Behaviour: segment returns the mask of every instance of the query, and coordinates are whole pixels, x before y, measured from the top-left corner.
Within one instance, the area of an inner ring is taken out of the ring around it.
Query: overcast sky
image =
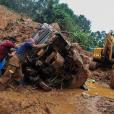
[[[100,31],[104,30],[108,32],[108,31],[113,30],[114,30],[114,0],[60,0],[60,2],[63,2],[68,4],[71,9],[76,13],[74,14],[79,14],[77,15],[83,14],[91,21],[92,25],[91,29],[94,31],[100,30],[98,31]]]

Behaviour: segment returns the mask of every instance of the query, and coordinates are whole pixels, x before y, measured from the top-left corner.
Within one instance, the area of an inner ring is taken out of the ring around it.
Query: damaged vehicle
[[[81,86],[86,82],[88,75],[88,71],[84,68],[82,59],[78,52],[78,51],[72,49],[72,47],[71,43],[70,43],[64,39],[64,36],[60,33],[56,33],[55,36],[54,40],[50,43],[49,42],[48,46],[42,49],[38,50],[33,50],[33,49],[28,53],[27,58],[25,62],[22,66],[23,71],[24,75],[24,82],[26,83],[30,83],[47,91],[52,89],[53,88],[77,88]],[[31,54],[32,52],[32,56]]]

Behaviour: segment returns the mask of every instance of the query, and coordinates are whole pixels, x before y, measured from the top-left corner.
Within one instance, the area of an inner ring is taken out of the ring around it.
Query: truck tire
[[[73,81],[72,79],[70,86],[68,87],[72,89],[79,88],[80,88],[81,85],[82,87],[83,83],[84,85],[88,77],[88,72],[87,71],[82,69],[83,70],[80,70],[77,74],[73,76]]]

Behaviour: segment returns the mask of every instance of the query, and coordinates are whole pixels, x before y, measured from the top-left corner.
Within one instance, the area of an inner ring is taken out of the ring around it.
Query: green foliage
[[[91,34],[92,38],[93,36],[96,43],[97,41],[96,46],[99,47],[103,47],[104,40],[106,36],[106,32],[104,31],[100,31],[102,32],[98,31],[96,32],[92,32]]]
[[[84,15],[80,15],[78,18],[78,21],[79,25],[84,32],[89,32],[90,31],[91,23],[90,21],[86,19]]]
[[[103,39],[105,35],[105,31],[99,32],[100,31],[95,32],[91,32],[91,22],[83,15],[75,15],[73,11],[69,8],[67,4],[59,4],[59,0],[0,0],[0,4],[4,5],[20,13],[26,14],[27,15],[33,18],[33,20],[34,20],[38,22],[44,23],[45,22],[50,24],[51,23],[57,22],[60,26],[62,30],[63,31],[67,31],[71,33],[72,33],[71,37],[74,42],[79,42],[85,49],[97,46],[102,46],[103,42]]]
[[[94,47],[95,41],[93,37],[92,37],[90,33],[86,33],[81,31],[77,31],[72,33],[72,38],[73,42],[78,42],[83,48],[87,49],[91,47]]]

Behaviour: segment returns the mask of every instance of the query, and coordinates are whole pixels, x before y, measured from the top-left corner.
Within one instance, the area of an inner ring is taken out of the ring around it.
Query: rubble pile
[[[40,24],[34,22],[33,23],[31,19],[29,19],[19,18],[21,19],[17,19],[17,20],[13,22],[13,21],[8,22],[7,26],[3,29],[5,30],[2,30],[1,35],[3,35],[5,37],[15,37],[19,43],[24,41],[26,39],[30,38],[34,35],[34,31],[35,33],[37,29],[38,30],[40,26]]]
[[[48,48],[39,50],[34,56],[34,51],[32,54],[32,59],[30,55],[29,61],[30,59],[31,61],[26,62],[24,68],[27,68],[22,71],[24,71],[24,75],[28,75],[32,74],[33,76],[29,77],[34,80],[38,79],[38,75],[41,75],[42,79],[45,83],[47,85],[52,87],[58,84],[59,81],[59,87],[63,87],[65,82],[65,86],[71,84],[71,88],[75,86],[75,87],[79,87],[84,84],[84,83],[87,79],[88,73],[88,69],[85,69],[84,63],[86,65],[89,63],[86,63],[87,55],[86,57],[87,52],[85,52],[76,42],[76,45],[71,43],[72,42],[67,43],[67,42],[69,35],[66,34],[61,32],[62,38],[60,35],[60,41],[58,40],[48,46]],[[21,43],[25,41],[25,39],[27,39],[36,36],[37,39],[37,33],[41,30],[42,24],[34,22],[29,18],[24,17],[20,16],[21,17],[15,17],[15,19],[9,19],[5,25],[1,30],[0,33],[0,38],[5,39],[3,38],[12,37],[16,38],[17,42],[17,43]],[[52,28],[52,31],[57,31],[60,32],[60,28],[58,24],[56,23],[51,24]],[[35,68],[37,68],[38,69],[31,68],[32,65],[30,64],[34,64]],[[31,60],[35,58],[38,58],[38,60],[34,61]],[[51,37],[56,33],[54,32],[53,32],[51,36],[49,37]],[[43,57],[41,53],[42,52],[44,53]],[[29,71],[27,71],[28,67],[29,67]],[[42,86],[42,83],[39,84]],[[39,57],[35,56],[38,55]],[[3,23],[5,22],[3,21],[2,21]],[[45,32],[44,32],[44,33],[48,34]],[[31,51],[30,54],[31,56]],[[80,54],[81,51],[81,56]],[[31,74],[26,74],[29,73]],[[31,69],[31,73],[30,71]]]
[[[83,62],[85,65],[89,65],[91,61],[92,54],[89,52],[88,52],[81,47],[78,43],[72,43],[72,45],[73,49],[77,50],[80,54],[80,55],[82,58]]]
[[[14,21],[13,22],[17,20],[18,18],[22,18],[20,17],[22,16],[14,12],[9,10],[5,7],[0,5],[0,33],[3,29],[4,31],[4,29],[10,21]]]
[[[34,22],[29,18],[25,17],[21,17],[23,16],[17,14],[14,12],[8,11],[6,7],[0,6],[0,18],[1,16],[0,25],[0,39],[7,37],[12,37],[12,36],[16,38],[17,39],[17,43],[20,43],[24,41],[24,40],[34,36],[37,31],[39,30],[42,25],[42,24]],[[91,53],[86,51],[77,43],[72,43],[72,48],[77,51],[80,55],[83,61],[83,65],[88,69],[88,67],[91,61],[92,61],[92,57]],[[107,73],[108,71],[111,72],[110,69],[105,70],[101,69],[98,69],[94,71],[90,71],[90,73],[89,77],[92,78],[96,79],[96,80],[105,82],[109,82],[111,76]],[[52,24],[50,25],[53,26],[54,30],[56,28],[57,31],[60,31],[60,28],[57,23]],[[68,40],[70,35],[66,32],[62,32],[63,37],[64,35],[65,40]],[[58,57],[59,58],[63,58],[58,54],[57,53]],[[62,62],[62,59],[61,60]]]
[[[49,48],[47,48],[39,50],[34,56],[34,52],[32,52],[32,59],[30,56],[29,60],[31,59],[31,61],[26,62],[23,70],[24,75],[30,76],[30,77],[32,81],[38,79],[39,79],[38,76],[39,74],[41,78],[42,76],[43,84],[44,84],[47,86],[55,87],[55,86],[60,88],[61,87],[68,87],[68,84],[70,88],[75,88],[79,87],[84,84],[87,79],[88,75],[88,69],[85,69],[84,64],[88,64],[85,61],[87,57],[85,54],[87,52],[82,51],[83,49],[77,44],[67,43],[68,36],[63,33],[62,32],[58,39],[47,47]],[[25,39],[27,39],[35,36],[36,39],[37,37],[37,33],[41,34],[42,34],[42,30],[41,30],[42,24],[37,23],[33,22],[30,18],[26,19],[21,17],[15,21],[9,21],[7,24],[7,25],[2,31],[0,35],[1,38],[13,37],[16,38],[17,42],[17,43],[21,43],[25,41]],[[50,37],[55,34],[53,31],[59,31],[60,33],[60,28],[58,24],[56,23],[51,24],[51,25],[53,29],[52,32],[53,32],[51,36]],[[44,85],[42,87],[42,83],[39,83],[40,86],[44,89],[45,89]],[[43,55],[39,52],[41,51],[42,53],[42,50],[44,50]],[[30,64],[34,64],[34,65],[35,68],[30,67],[33,66]],[[34,58],[38,58],[38,60],[34,61]],[[84,53],[80,55],[80,52]],[[30,70],[28,71],[27,70],[29,66],[29,69]],[[38,57],[35,55],[38,54]],[[46,33],[47,34],[45,30],[44,33]],[[41,37],[45,37],[41,35]],[[32,74],[32,76],[29,75]],[[31,51],[30,54],[31,56]],[[31,74],[26,74],[29,73]],[[32,60],[33,58],[33,62]]]
[[[0,39],[6,37],[12,37],[12,36],[17,38],[18,40],[18,42],[22,42],[24,39],[29,38],[32,36],[36,29],[37,31],[38,29],[41,24],[36,23],[31,20],[30,18],[26,17],[14,12],[9,10],[5,7],[0,5]]]
[[[112,69],[104,68],[99,68],[93,71],[91,71],[91,77],[89,78],[92,78],[99,82],[103,82],[109,84],[110,84],[112,75],[113,75],[113,73]]]

